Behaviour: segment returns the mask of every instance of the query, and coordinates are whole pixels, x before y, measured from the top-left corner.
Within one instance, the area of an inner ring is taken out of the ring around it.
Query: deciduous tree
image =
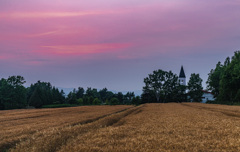
[[[202,79],[201,79],[199,74],[192,73],[194,74],[191,74],[188,84],[188,88],[189,92],[188,91],[189,99],[190,101],[195,102],[201,102],[202,100],[203,91],[201,90],[203,90],[202,83]]]
[[[167,72],[160,69],[158,70],[153,71],[153,73],[148,75],[149,76],[144,79],[145,86],[143,88],[143,93],[142,97],[146,100],[147,99],[149,103],[149,100],[149,99],[153,99],[153,93],[157,102],[170,102],[177,101],[176,96],[177,95],[173,93],[178,93],[177,88],[180,84],[179,84],[177,75],[172,73],[172,71]],[[150,102],[154,102],[152,101],[150,101]]]

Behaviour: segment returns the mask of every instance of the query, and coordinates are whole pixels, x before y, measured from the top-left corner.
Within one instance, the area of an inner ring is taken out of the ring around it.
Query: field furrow
[[[135,111],[141,107],[134,107],[136,108],[132,108],[111,114],[98,120],[86,124],[82,124],[71,126],[59,128],[50,129],[46,131],[43,131],[33,135],[27,140],[17,145],[16,149],[12,149],[11,151],[35,151],[39,152],[46,151],[57,151],[59,150],[67,144],[73,142],[71,141],[75,141],[78,136],[83,136],[88,133],[90,132],[94,132],[102,128],[106,128],[110,126],[112,126],[116,124],[123,118],[127,116]]]
[[[78,151],[82,152],[91,151],[117,152],[128,151],[144,152],[173,151],[190,151],[194,152],[207,151],[219,152],[220,151],[229,151],[236,152],[240,151],[240,118],[237,116],[240,111],[240,107],[236,106],[213,105],[194,103],[171,103],[161,104],[158,103],[154,104],[145,104],[137,107],[125,106],[106,106],[104,111],[99,110],[97,113],[91,111],[91,110],[100,108],[97,106],[79,108],[78,112],[85,110],[89,112],[82,112],[80,115],[86,114],[85,118],[89,121],[80,120],[75,117],[75,121],[70,121],[62,115],[62,117],[65,121],[59,127],[50,125],[52,124],[45,123],[46,128],[41,130],[36,131],[31,134],[23,134],[24,140],[18,142],[8,151],[14,151],[23,152],[27,151],[40,152],[49,152],[56,151],[63,152],[68,151],[73,152]],[[14,136],[8,136],[9,140],[13,140]],[[69,111],[75,110],[70,108]],[[96,114],[94,118],[92,114]],[[41,120],[39,116],[37,119]]]
[[[5,111],[1,112],[0,121],[0,149],[8,149],[16,146],[16,144],[30,138],[31,136],[40,132],[46,132],[50,130],[71,126],[78,124],[85,124],[94,121],[103,117],[114,113],[119,112],[132,107],[133,106],[126,106],[88,106],[68,108],[46,109],[21,110],[13,110]],[[23,116],[25,111],[25,117]],[[7,119],[9,115],[9,120]]]
[[[187,103],[183,103],[182,105],[191,107],[196,109],[200,109],[209,111],[221,113],[227,116],[233,117],[240,118],[240,111],[239,107],[222,105],[210,105],[202,104],[194,103],[196,104]]]
[[[67,144],[61,147],[60,151],[109,151],[143,151],[141,152],[150,151],[148,152],[157,151],[236,151],[236,152],[240,150],[240,121],[228,117],[224,117],[220,114],[215,112],[203,110],[194,110],[180,104],[147,104],[140,109],[123,118],[119,121],[119,125],[113,125],[88,132],[86,134],[77,136]]]

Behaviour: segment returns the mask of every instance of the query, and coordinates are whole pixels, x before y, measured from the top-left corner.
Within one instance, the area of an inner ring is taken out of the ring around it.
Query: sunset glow
[[[240,11],[240,1],[236,0],[214,0],[206,1],[192,0],[172,1],[164,0],[160,1],[154,0],[123,0],[119,1],[109,0],[94,0],[90,1],[66,0],[44,0],[40,1],[22,0],[8,0],[0,2],[0,64],[2,77],[19,74],[23,75],[29,83],[33,83],[38,80],[48,81],[59,87],[69,87],[69,88],[81,86],[85,87],[89,86],[99,88],[107,87],[114,90],[125,91],[141,90],[144,77],[153,70],[157,69],[170,70],[178,74],[182,64],[185,67],[187,76],[194,72],[199,73],[205,81],[209,72],[215,65],[218,61],[222,61],[228,56],[233,55],[233,52],[240,49],[240,21],[239,17]]]
[[[82,55],[86,54],[103,53],[117,51],[117,49],[129,46],[126,44],[91,44],[89,45],[76,45],[54,46],[42,46],[42,47],[50,50],[46,51],[41,51],[45,54],[62,55]]]
[[[35,18],[35,19],[38,18],[54,18],[71,17],[83,16],[90,15],[94,15],[99,14],[101,13],[93,12],[30,12],[32,13],[26,12],[12,12],[14,13],[9,13],[2,15],[7,18],[18,19]]]

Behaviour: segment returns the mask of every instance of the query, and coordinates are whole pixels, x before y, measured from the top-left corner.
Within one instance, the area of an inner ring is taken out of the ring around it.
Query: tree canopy
[[[41,108],[45,105],[60,104],[83,105],[101,105],[108,104],[112,105],[121,104],[139,104],[153,102],[160,102],[164,103],[169,102],[183,102],[187,101],[201,102],[203,93],[202,80],[199,74],[192,73],[187,86],[180,84],[178,76],[171,71],[164,71],[160,69],[154,71],[147,76],[144,80],[143,92],[141,96],[135,96],[134,92],[128,92],[124,94],[120,92],[115,93],[105,88],[99,90],[95,88],[90,87],[86,89],[79,87],[66,95],[64,91],[52,86],[50,82],[43,82],[39,81],[33,84],[28,87],[24,87],[25,81],[24,77],[20,76],[11,76],[6,79],[2,78],[0,81],[0,110],[7,109],[26,108],[24,107],[33,106],[37,108]],[[213,93],[216,98],[218,103],[228,103],[226,104],[240,103],[240,51],[236,51],[232,57],[227,57],[224,63],[218,62],[215,68],[210,71],[207,82],[207,89]],[[186,92],[187,88],[189,92]]]
[[[202,79],[201,79],[199,74],[192,73],[189,80],[188,85],[188,91],[189,89],[188,94],[190,102],[191,101],[197,102],[201,102],[202,100],[203,91],[201,90],[203,90],[202,83]]]
[[[2,78],[0,81],[0,109],[13,109],[22,108],[26,106],[26,88],[22,85],[25,83],[25,79],[21,76],[12,76],[7,79]]]
[[[172,73],[172,71],[167,72],[160,69],[154,71],[150,74],[144,80],[145,85],[143,88],[143,90],[142,99],[146,101],[147,102],[180,102],[184,101],[185,96],[185,87],[180,85],[177,75]]]
[[[220,63],[222,62],[218,62],[215,68],[210,71],[207,83],[208,87],[209,90],[212,91],[217,99],[217,102],[222,103],[227,103],[232,104],[235,102],[240,102],[240,51],[236,51],[231,59],[228,56],[223,64]]]

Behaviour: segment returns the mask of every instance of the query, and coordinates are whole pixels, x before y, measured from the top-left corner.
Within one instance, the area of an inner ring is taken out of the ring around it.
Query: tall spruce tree
[[[41,108],[44,104],[42,97],[42,93],[40,87],[36,87],[34,91],[29,100],[29,104],[30,106],[34,106],[36,108]]]
[[[220,82],[220,91],[219,95],[218,100],[223,101],[230,101],[231,103],[236,102],[240,102],[240,51],[236,51],[234,55],[231,60],[227,60],[227,63],[223,66],[225,66]]]
[[[210,71],[207,83],[208,85],[208,90],[212,91],[214,94],[217,100],[215,100],[219,103],[233,104],[235,102],[240,102],[240,51],[236,51],[233,56],[230,60],[230,57],[227,57],[223,65],[219,62],[218,63],[215,68]]]
[[[207,89],[211,91],[214,95],[216,98],[219,94],[220,88],[220,81],[224,70],[224,66],[220,63],[222,62],[218,62],[214,70],[213,68],[208,75],[208,79],[206,83],[207,83]]]

